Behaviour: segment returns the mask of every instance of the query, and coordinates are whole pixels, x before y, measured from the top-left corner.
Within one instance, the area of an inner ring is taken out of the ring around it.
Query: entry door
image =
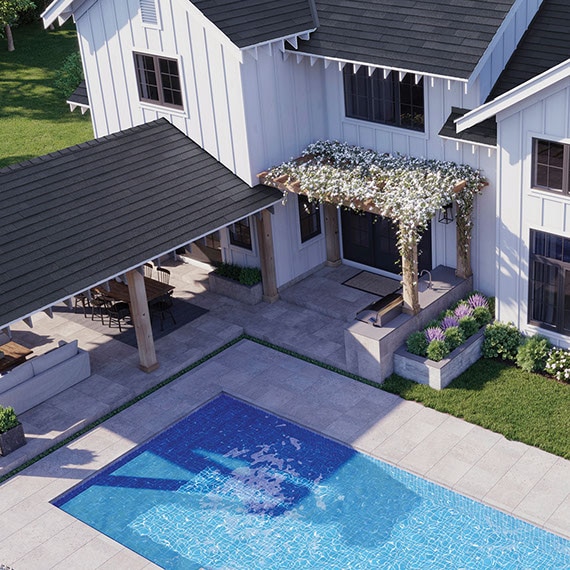
[[[349,260],[397,274],[401,273],[401,259],[397,247],[397,241],[396,228],[390,219],[367,213],[357,213],[351,210],[342,210],[341,215],[344,258]],[[431,269],[431,228],[429,224],[427,229],[423,234],[418,247],[420,253],[418,263],[420,269]]]

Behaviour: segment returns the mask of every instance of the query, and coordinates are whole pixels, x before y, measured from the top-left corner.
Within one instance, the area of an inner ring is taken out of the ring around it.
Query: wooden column
[[[330,203],[323,203],[325,223],[326,257],[327,255],[326,265],[334,267],[339,266],[341,263],[340,251],[339,228],[337,207]]]
[[[403,288],[403,302],[404,300],[403,312],[408,314],[415,315],[420,312],[418,285],[418,251],[417,244],[413,244],[410,248],[408,255],[402,258]]]
[[[276,301],[279,297],[277,286],[272,228],[271,221],[271,214],[269,210],[265,209],[256,215],[257,232],[260,254],[263,294],[263,300],[271,303]]]
[[[126,274],[129,291],[131,316],[134,323],[140,362],[139,367],[146,372],[151,372],[159,367],[155,350],[148,304],[143,275],[136,270],[131,270]]]

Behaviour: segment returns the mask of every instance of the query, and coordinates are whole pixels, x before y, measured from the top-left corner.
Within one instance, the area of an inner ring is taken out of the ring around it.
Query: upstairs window
[[[180,77],[177,60],[151,55],[134,53],[135,63],[140,100],[146,102],[166,107],[178,109],[183,109],[183,104]]]
[[[231,244],[245,249],[252,250],[251,227],[250,229],[249,217],[234,223],[229,226],[229,235]]]
[[[309,201],[307,197],[303,195],[299,195],[298,200],[299,220],[300,224],[301,242],[303,243],[321,234],[320,208],[318,203]]]
[[[552,191],[569,195],[570,145],[563,144],[545,140],[534,139],[533,144],[533,187]]]
[[[398,72],[391,72],[385,79],[382,72],[377,70],[370,76],[367,67],[361,67],[355,74],[351,65],[346,65],[344,69],[345,110],[348,117],[420,131],[424,131],[424,99],[423,78],[416,83],[412,74],[406,74],[400,82]]]

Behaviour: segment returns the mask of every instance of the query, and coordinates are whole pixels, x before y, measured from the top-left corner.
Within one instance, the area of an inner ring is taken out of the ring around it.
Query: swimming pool
[[[303,428],[223,394],[53,502],[58,507],[166,569],[295,569],[446,568],[502,568],[557,569],[570,567],[570,542]]]

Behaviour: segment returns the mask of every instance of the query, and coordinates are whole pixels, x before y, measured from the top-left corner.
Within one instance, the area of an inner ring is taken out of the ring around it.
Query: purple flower
[[[444,333],[442,329],[438,327],[430,327],[425,329],[425,332],[426,338],[428,342],[429,343],[435,340],[441,340],[441,341],[445,340],[445,338]]]
[[[443,331],[451,327],[455,327],[459,325],[459,323],[458,319],[454,316],[446,316],[441,322],[440,326]]]
[[[483,307],[488,308],[488,303],[485,297],[479,293],[475,293],[469,297],[467,301],[470,307],[474,309],[478,307]]]
[[[471,316],[473,312],[473,310],[469,305],[465,303],[461,303],[455,308],[454,312],[455,318],[460,319],[467,316]]]

